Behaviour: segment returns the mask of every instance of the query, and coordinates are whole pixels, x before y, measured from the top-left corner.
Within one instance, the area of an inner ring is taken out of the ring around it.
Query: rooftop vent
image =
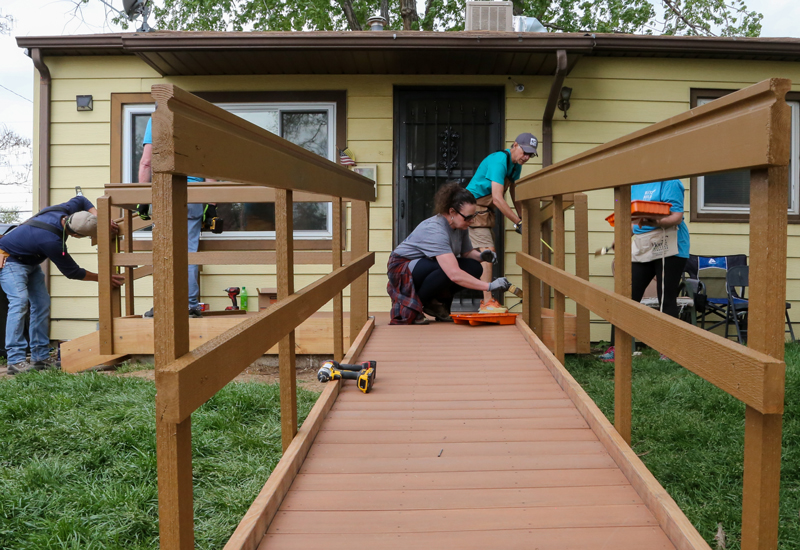
[[[513,31],[512,21],[513,9],[513,5],[512,1],[466,1],[466,31],[502,31],[509,32]]]

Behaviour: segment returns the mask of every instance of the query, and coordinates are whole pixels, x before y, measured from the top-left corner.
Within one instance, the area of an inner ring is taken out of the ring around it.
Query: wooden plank
[[[374,253],[367,253],[349,264],[309,285],[286,300],[278,303],[183,356],[164,369],[163,398],[164,407],[157,412],[165,418],[178,421],[187,418],[198,407],[241,372],[246,367],[328,301],[341,289],[367,270],[374,262]]]
[[[774,142],[772,133],[790,127],[790,110],[783,97],[791,87],[791,80],[775,78],[767,80],[590,150],[543,169],[518,181],[516,194],[519,201],[561,193],[582,192],[619,186],[709,174],[740,169],[763,168],[772,165],[788,165],[790,153],[788,141]],[[702,149],[703,155],[695,154]]]
[[[517,326],[534,351],[544,363],[570,398],[616,464],[620,468],[649,509],[657,519],[660,526],[678,550],[710,550],[709,546],[667,492],[663,488],[583,389],[529,328],[518,320]]]
[[[159,222],[153,233],[154,261],[154,311],[156,398],[156,411],[163,409],[163,376],[165,367],[189,351],[188,304],[188,235],[186,229],[187,209],[185,176],[176,176],[154,173],[154,209],[159,213]],[[164,550],[189,550],[194,548],[194,533],[191,440],[191,422],[189,417],[175,421],[156,414],[160,548]],[[154,143],[162,142],[166,138],[159,131],[154,134]]]
[[[250,251],[206,251],[189,253],[189,260],[191,264],[200,265],[271,265],[276,263],[277,251],[254,250]],[[146,252],[120,253],[112,253],[113,266],[141,266],[152,265],[152,253]],[[326,251],[297,251],[294,256],[295,263],[299,265],[307,264],[315,265],[331,264],[331,253]]]
[[[369,203],[364,201],[358,201],[351,204],[351,235],[352,243],[351,248],[352,252],[356,257],[369,251]],[[351,328],[351,340],[355,340],[355,328],[368,317],[369,295],[369,275],[365,273],[355,280],[351,287],[350,302]]]
[[[230,203],[233,197],[237,202],[252,203],[275,203],[276,189],[270,187],[254,185],[244,185],[233,182],[188,182],[188,203]],[[147,204],[152,202],[152,188],[148,183],[126,184],[111,183],[105,185],[105,192],[111,199],[112,205],[134,208],[138,204]],[[327,194],[320,194],[298,191],[295,197],[295,202],[329,202],[334,198]],[[153,224],[148,222],[142,220],[142,227]]]
[[[588,196],[583,193],[575,193],[574,198],[574,227],[575,249],[575,274],[585,280],[589,281],[589,230],[588,207]],[[587,354],[591,352],[590,333],[590,311],[586,308],[577,304],[576,309],[576,354]]]
[[[661,351],[686,368],[747,404],[764,413],[775,414],[783,411],[783,401],[775,399],[774,393],[764,387],[764,381],[774,379],[776,368],[780,373],[784,367],[783,362],[752,349],[745,348],[731,341],[655,311],[650,308],[621,297],[599,286],[558,270],[521,253],[517,253],[517,263],[554,286],[558,286],[569,297],[648,345]]]
[[[331,257],[333,270],[339,269],[342,265],[343,235],[343,222],[345,221],[342,215],[343,209],[342,199],[338,198],[334,198],[332,202],[332,227],[333,231],[332,240],[332,252]],[[333,352],[334,360],[341,361],[344,354],[343,302],[343,293],[339,292],[333,299]]]
[[[290,445],[271,474],[266,483],[225,546],[223,550],[252,550],[257,548],[301,467],[310,448],[328,412],[336,401],[340,383],[328,383]],[[351,346],[346,357],[347,362],[356,361],[374,329],[374,318],[370,318],[364,325]]]
[[[440,443],[444,441],[450,443],[490,443],[507,442],[526,443],[548,441],[596,441],[596,437],[588,428],[567,430],[551,429],[539,429],[465,430],[460,431],[440,430],[410,431],[402,433],[389,433],[382,430],[360,430],[357,423],[362,418],[346,417],[354,422],[353,429],[349,431],[328,430],[320,434],[315,441],[320,444],[369,444]],[[390,414],[402,414],[404,411],[384,411],[384,415],[376,418],[391,418]],[[341,414],[329,413],[328,418],[341,418]]]
[[[485,400],[481,401],[419,401],[412,403],[384,402],[339,402],[335,411],[395,411],[399,410],[422,411],[480,411],[485,412],[485,416],[480,416],[476,418],[509,418],[502,412],[514,411],[512,418],[522,418],[529,417],[534,414],[535,409],[559,406],[565,402],[566,396],[558,398]],[[475,415],[465,415],[464,418],[475,418]],[[532,412],[530,414],[521,412],[523,410]]]
[[[788,167],[751,171],[750,196],[750,248],[748,334],[748,346],[780,360],[784,359],[784,314],[786,290],[787,214],[786,210]],[[776,548],[778,543],[780,474],[782,445],[782,414],[764,414],[748,406],[746,410],[742,518],[742,550],[764,550]],[[764,379],[765,390],[773,394],[775,400],[784,401],[785,367],[771,373],[773,377]],[[788,127],[784,132],[776,132],[776,140],[789,141]]]
[[[61,370],[70,373],[75,373],[90,369],[97,366],[120,361],[127,357],[127,354],[107,355],[100,354],[99,347],[99,331],[95,331],[87,335],[64,342],[60,345],[61,359]]]
[[[114,355],[113,319],[114,315],[113,301],[117,297],[111,281],[111,276],[115,271],[112,264],[112,235],[110,229],[111,214],[109,198],[105,196],[97,198],[97,217],[98,229],[97,233],[98,247],[98,296],[100,343],[100,355]]]
[[[293,192],[289,190],[278,190],[276,194],[275,211],[277,255],[277,296],[279,301],[287,299],[294,293],[294,265],[292,241],[293,231]],[[279,341],[279,363],[282,447],[284,452],[288,449],[297,431],[296,361],[295,354],[295,330],[291,331]]]
[[[153,274],[153,266],[144,266],[133,270],[134,275],[133,276],[134,279],[137,280],[144,277],[149,276]]]
[[[554,266],[561,270],[565,270],[565,225],[563,199],[561,195],[555,195],[553,202],[553,220],[554,236],[553,240],[554,256]],[[564,323],[565,303],[565,295],[556,289],[554,295],[554,355],[563,363],[565,354],[564,345],[564,337],[565,327]]]
[[[413,459],[420,458],[448,456],[457,458],[518,456],[523,455],[582,455],[607,454],[603,446],[597,441],[568,441],[510,442],[499,442],[489,445],[482,442],[457,443],[445,441],[430,443],[386,444],[364,443],[327,444],[316,443],[309,452],[308,458],[348,459],[362,457],[379,458],[404,458]],[[358,424],[351,421],[351,425]]]
[[[632,337],[625,331],[615,324],[615,386],[615,408],[614,425],[627,444],[631,444],[632,406]],[[615,260],[614,283],[615,293],[619,296],[630,299],[632,292],[631,248],[628,244],[631,239],[631,214],[630,210],[631,196],[631,186],[623,186],[614,188],[615,204],[615,225],[614,230],[615,242],[620,244],[615,249]]]
[[[154,135],[165,135],[162,141],[154,140],[153,155],[153,172],[189,174],[207,178],[230,180],[249,184],[270,185],[276,187],[345,197],[362,201],[374,201],[376,197],[374,183],[369,179],[328,160],[242,119],[171,84],[157,84],[152,86],[151,93],[157,103],[157,108],[152,117]]]
[[[586,429],[586,423],[578,414],[566,416],[562,415],[556,416],[513,419],[494,419],[490,418],[466,419],[445,419],[431,420],[417,419],[405,420],[399,419],[395,420],[389,419],[372,420],[366,419],[360,421],[361,429],[368,430],[401,431],[413,430],[418,431],[430,430],[437,431],[443,430],[506,429]],[[335,418],[326,422],[324,430],[347,431],[352,430],[353,425],[352,421]],[[552,398],[557,395],[564,395],[562,390],[557,394],[550,394],[543,398]],[[499,395],[495,396],[495,400],[500,399]]]
[[[124,272],[125,280],[124,289],[125,287],[125,312],[126,316],[135,315],[134,274],[134,269],[131,267],[127,267]],[[132,252],[133,215],[129,212],[123,212],[123,221],[119,225],[121,234],[123,235],[121,243],[121,252],[130,253]]]
[[[541,240],[550,245],[552,245],[552,217],[551,219],[542,223],[541,228]],[[553,306],[551,302],[551,287],[542,280],[542,309],[552,309]],[[548,246],[544,246],[541,250],[541,259],[545,262],[549,264],[551,263],[551,251]]]

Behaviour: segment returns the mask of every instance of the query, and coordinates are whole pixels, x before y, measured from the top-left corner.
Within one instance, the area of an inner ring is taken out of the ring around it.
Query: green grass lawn
[[[0,549],[29,550],[60,549],[156,549],[158,532],[154,405],[155,385],[146,380],[89,373],[76,376],[53,372],[23,374],[0,381],[0,416],[4,428],[0,432]],[[224,545],[281,456],[279,386],[256,383],[231,383],[192,415],[194,491],[197,548],[218,549]],[[298,389],[298,414],[303,421],[315,402],[317,394]]]
[[[716,548],[714,537],[719,522],[727,534],[727,550],[740,548],[744,428],[745,406],[737,400],[673,362],[659,360],[656,352],[649,350],[633,360],[633,380],[632,447],[650,470],[675,500],[712,548]],[[786,386],[782,461],[779,548],[787,550],[800,549],[800,459],[798,449],[800,430],[800,342],[786,346]],[[614,405],[613,363],[603,363],[590,356],[567,358],[567,368],[613,423]]]

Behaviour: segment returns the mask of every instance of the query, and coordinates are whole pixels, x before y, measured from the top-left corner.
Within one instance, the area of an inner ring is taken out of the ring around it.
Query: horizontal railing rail
[[[631,377],[632,335],[746,404],[742,538],[742,550],[765,550],[777,547],[782,418],[785,380],[784,345],[784,318],[786,279],[788,165],[790,156],[790,109],[784,98],[792,83],[784,79],[770,79],[553,165],[519,180],[516,196],[523,204],[524,233],[517,263],[523,268],[523,318],[541,337],[542,288],[555,290],[556,358],[564,363],[564,300],[567,296],[616,326],[614,427],[628,444],[631,440]],[[749,348],[652,310],[630,300],[631,294],[631,185],[743,169],[750,169],[750,255]],[[615,243],[614,293],[565,271],[565,209],[572,193],[614,188]],[[668,530],[666,507],[655,514],[678,548],[708,548],[691,542],[696,537]],[[553,266],[542,260],[542,221],[553,218]],[[552,202],[543,206],[542,200],[551,198]]]

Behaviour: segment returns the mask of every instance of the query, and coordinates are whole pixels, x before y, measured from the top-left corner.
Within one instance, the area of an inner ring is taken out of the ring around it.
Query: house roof
[[[276,74],[457,74],[552,75],[556,69],[556,50],[567,50],[570,70],[581,56],[698,58],[800,61],[800,38],[734,38],[573,33],[531,33],[471,31],[449,32],[389,31],[297,32],[185,32],[175,31],[67,36],[17,37],[18,47],[39,48],[42,56],[87,56],[136,55],[164,76],[193,75]]]

